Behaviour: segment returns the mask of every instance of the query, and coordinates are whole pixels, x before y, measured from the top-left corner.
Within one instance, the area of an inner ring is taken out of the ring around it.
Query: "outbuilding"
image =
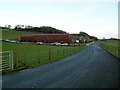
[[[71,43],[72,41],[72,35],[68,34],[35,34],[33,35],[22,35],[20,38],[21,41],[31,41],[44,42],[64,42]]]

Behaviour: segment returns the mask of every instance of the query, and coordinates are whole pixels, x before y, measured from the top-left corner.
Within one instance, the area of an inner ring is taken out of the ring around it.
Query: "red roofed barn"
[[[22,35],[20,38],[20,40],[25,41],[34,41],[47,42],[64,42],[71,43],[72,41],[72,36],[69,34],[37,34],[33,35]]]

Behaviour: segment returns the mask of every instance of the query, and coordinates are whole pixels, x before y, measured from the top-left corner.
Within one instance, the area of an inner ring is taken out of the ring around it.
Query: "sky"
[[[18,24],[27,25],[38,26],[36,27],[45,26],[50,26],[67,32],[72,33],[78,33],[81,31],[88,33],[89,35],[98,37],[100,39],[104,38],[102,37],[109,38],[113,37],[118,38],[118,0],[0,0],[0,26],[4,26],[7,24],[9,24],[13,26],[13,27]]]

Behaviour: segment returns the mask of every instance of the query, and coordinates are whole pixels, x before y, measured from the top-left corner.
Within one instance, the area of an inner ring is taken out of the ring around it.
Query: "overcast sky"
[[[13,26],[14,26],[17,24],[29,25],[36,26],[51,26],[58,29],[63,30],[70,33],[78,33],[81,31],[83,31],[93,36],[98,36],[96,37],[101,38],[105,37],[107,38],[114,37],[118,38],[118,0],[0,0],[0,26],[4,26],[5,24],[9,24]]]

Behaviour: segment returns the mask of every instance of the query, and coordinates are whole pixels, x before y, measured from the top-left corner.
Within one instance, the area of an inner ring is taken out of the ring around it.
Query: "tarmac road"
[[[70,56],[60,60],[47,64],[37,67],[19,71],[5,75],[2,77],[3,83],[3,88],[118,88],[119,84],[118,77],[120,74],[118,74],[118,63],[119,63],[118,59],[113,56],[100,47],[95,43],[94,44],[86,48],[85,49]]]

